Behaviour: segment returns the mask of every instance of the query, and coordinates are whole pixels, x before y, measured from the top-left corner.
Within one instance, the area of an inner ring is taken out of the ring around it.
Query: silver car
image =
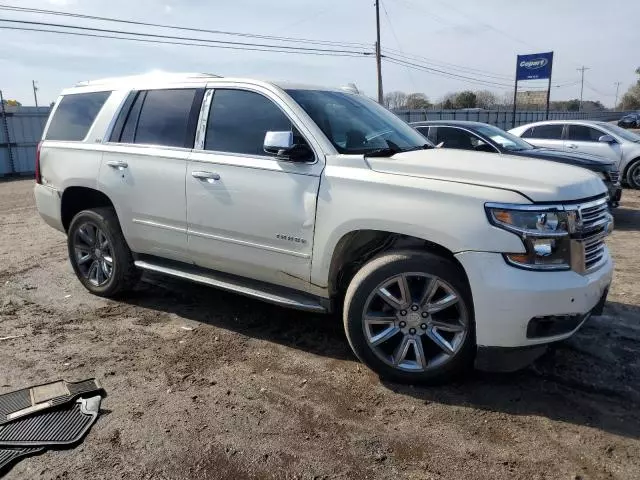
[[[600,156],[617,162],[622,175],[622,180],[634,189],[640,189],[640,135],[627,131],[613,124],[599,121],[575,120],[557,120],[540,122],[519,126],[509,132],[524,139],[529,143],[537,146],[544,147],[570,152],[581,152]]]

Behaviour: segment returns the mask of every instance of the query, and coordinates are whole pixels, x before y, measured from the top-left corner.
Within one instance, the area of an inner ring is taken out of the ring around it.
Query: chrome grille
[[[598,200],[577,206],[579,218],[578,227],[576,230],[576,234],[578,242],[581,247],[584,260],[584,270],[587,272],[596,268],[606,260],[605,238],[608,234],[608,229],[610,218],[607,202],[607,197]]]

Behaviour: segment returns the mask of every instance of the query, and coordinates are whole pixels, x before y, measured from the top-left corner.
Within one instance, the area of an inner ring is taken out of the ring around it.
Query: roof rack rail
[[[137,75],[117,77],[111,77],[93,80],[80,81],[75,84],[75,87],[97,85],[106,83],[123,82],[129,80],[141,79],[154,77],[170,79],[182,79],[215,78],[223,78],[219,75],[210,73],[179,73],[159,71],[153,71],[146,73]]]

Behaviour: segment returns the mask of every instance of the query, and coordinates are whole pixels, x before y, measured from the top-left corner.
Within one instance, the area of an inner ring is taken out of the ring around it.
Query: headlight
[[[495,226],[513,233],[521,237],[527,253],[504,253],[505,259],[512,265],[532,270],[569,270],[571,266],[571,242],[569,234],[575,230],[576,212],[563,210],[556,206],[549,207],[529,205],[509,205],[487,204],[486,211],[490,222]]]

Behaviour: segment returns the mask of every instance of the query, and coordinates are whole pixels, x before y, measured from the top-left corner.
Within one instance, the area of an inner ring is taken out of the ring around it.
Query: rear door
[[[564,124],[554,123],[552,124],[542,124],[533,126],[523,132],[521,137],[533,145],[558,150],[564,150],[563,132],[564,128]]]
[[[186,223],[185,177],[188,157],[193,147],[197,117],[204,90],[193,88],[171,88],[132,92],[119,115],[104,154],[99,179],[100,189],[111,198],[114,203],[125,237],[134,252],[155,255],[176,260],[188,261]]]
[[[301,133],[305,125],[296,121],[291,111],[270,92],[259,87],[234,88],[230,86],[207,91],[200,119],[198,144],[189,162],[186,179],[188,242],[193,262],[200,266],[304,290],[309,283],[317,196],[324,160],[317,151],[305,162],[290,162],[264,152],[263,145],[266,131],[293,131],[297,145],[309,141]]]
[[[611,143],[601,142],[598,139],[604,135],[610,135],[609,133],[592,126],[583,125],[569,124],[567,130],[565,143],[565,150],[572,152],[580,152],[599,156],[614,161],[619,165],[622,155],[622,150],[620,144],[615,141]]]

